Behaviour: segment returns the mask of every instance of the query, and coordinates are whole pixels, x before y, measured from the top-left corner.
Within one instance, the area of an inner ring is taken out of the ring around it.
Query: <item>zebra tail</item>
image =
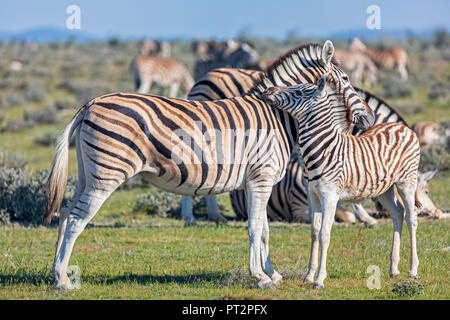
[[[56,212],[59,212],[67,181],[68,169],[68,165],[69,145],[71,136],[82,120],[88,105],[85,105],[77,112],[70,122],[65,128],[61,135],[57,139],[55,156],[53,160],[52,167],[47,183],[48,193],[47,202],[45,208],[43,220],[43,225],[48,225],[51,221]]]
[[[418,192],[416,189],[415,194],[415,207],[418,209],[424,208],[423,207],[422,203],[418,200]]]

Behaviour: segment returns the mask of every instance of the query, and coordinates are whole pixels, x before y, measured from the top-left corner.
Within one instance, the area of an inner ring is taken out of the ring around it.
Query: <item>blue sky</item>
[[[0,31],[21,31],[42,26],[53,26],[65,29],[67,16],[66,9],[71,4],[79,5],[81,12],[81,32],[101,36],[137,37],[141,36],[167,38],[186,36],[198,38],[215,37],[223,38],[236,36],[240,31],[246,29],[250,34],[258,36],[283,38],[288,31],[295,30],[299,36],[323,36],[336,31],[366,28],[367,10],[368,5],[377,4],[381,10],[381,29],[397,29],[406,28],[416,31],[434,28],[438,26],[450,29],[450,0],[408,1],[401,0],[389,1],[359,0],[343,0],[339,1],[317,0],[306,1],[298,0],[220,0],[181,0],[145,1],[129,0],[125,1],[53,0],[30,1],[16,0],[2,0],[0,15]]]

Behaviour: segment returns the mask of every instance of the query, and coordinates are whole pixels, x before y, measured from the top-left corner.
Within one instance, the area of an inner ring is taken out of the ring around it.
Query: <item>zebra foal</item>
[[[403,222],[403,208],[396,204],[394,193],[394,184],[396,185],[406,210],[406,221],[410,235],[411,257],[409,275],[416,278],[419,263],[416,247],[417,214],[414,206],[421,206],[416,197],[416,192],[420,154],[419,142],[414,132],[405,125],[393,123],[375,125],[359,137],[349,135],[349,130],[340,130],[334,120],[332,110],[343,102],[329,83],[334,81],[325,75],[318,80],[317,84],[304,84],[288,87],[271,87],[262,94],[262,99],[271,106],[290,113],[299,123],[299,142],[308,180],[308,190],[312,213],[311,236],[312,241],[309,267],[305,280],[313,283],[318,264],[319,243],[321,248],[321,257],[319,271],[314,284],[314,288],[323,288],[326,275],[326,262],[331,230],[338,201],[355,201],[375,196],[390,213],[394,223],[394,231],[390,271],[391,276],[399,274],[398,269],[401,231]]]

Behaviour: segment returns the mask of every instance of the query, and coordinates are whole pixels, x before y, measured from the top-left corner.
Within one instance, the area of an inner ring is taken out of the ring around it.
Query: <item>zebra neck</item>
[[[299,123],[300,128],[299,131],[298,141],[301,153],[306,169],[308,173],[321,168],[321,164],[326,163],[325,159],[330,150],[336,146],[343,134],[339,132],[334,119],[333,114],[330,108],[318,112],[314,110],[307,112]]]

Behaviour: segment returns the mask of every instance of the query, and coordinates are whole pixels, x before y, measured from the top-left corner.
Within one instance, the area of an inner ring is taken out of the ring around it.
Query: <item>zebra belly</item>
[[[165,175],[160,176],[158,173],[143,172],[142,174],[147,181],[159,188],[168,192],[185,195],[193,195],[191,196],[199,195],[218,194],[235,190],[242,189],[245,184],[245,177],[243,173],[237,179],[227,179],[228,173],[218,179],[213,175],[207,178],[203,181],[201,178],[202,172],[198,170],[196,171],[188,171],[190,172],[185,181],[181,182],[178,175],[173,176]],[[194,175],[193,172],[197,172]],[[245,170],[242,171],[244,174]]]

